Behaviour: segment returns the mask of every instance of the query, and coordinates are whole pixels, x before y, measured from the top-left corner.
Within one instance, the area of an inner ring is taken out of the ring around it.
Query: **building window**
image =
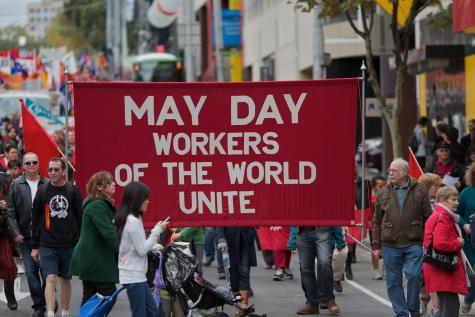
[[[260,80],[266,81],[270,81],[275,80],[275,55],[273,54],[267,55],[269,56],[264,57],[262,61],[262,65],[260,69]]]

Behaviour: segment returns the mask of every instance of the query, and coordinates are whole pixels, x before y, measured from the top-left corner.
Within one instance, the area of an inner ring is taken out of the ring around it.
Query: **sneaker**
[[[331,316],[336,316],[340,314],[340,309],[338,305],[335,301],[336,300],[331,300],[326,303],[328,308],[329,314]]]
[[[7,301],[7,307],[11,310],[17,310],[18,306],[18,304],[16,300],[10,300],[12,301]]]
[[[204,263],[203,261],[203,266],[208,267],[209,267],[214,260],[214,257],[206,257]]]
[[[35,310],[32,315],[32,317],[43,317],[45,316],[45,312],[41,310]]]
[[[271,268],[274,267],[270,264],[266,264],[262,267],[267,270],[273,269]]]
[[[283,274],[284,276],[282,269],[278,268],[275,272],[273,276],[273,280],[276,281],[282,281],[283,279]]]
[[[343,290],[342,286],[341,281],[334,281],[334,290],[339,293],[341,293]]]
[[[297,314],[300,315],[304,315],[319,314],[319,309],[318,307],[314,307],[308,304],[303,307],[297,310]]]
[[[226,279],[226,275],[225,272],[218,272],[218,278],[219,280],[223,280]]]
[[[467,314],[470,312],[472,304],[470,303],[471,304],[467,303],[463,303],[462,306],[462,310],[461,308],[462,313]]]
[[[378,271],[373,271],[373,272],[370,277],[372,278],[370,279],[377,280],[382,280],[383,278],[382,274]]]
[[[283,271],[283,277],[286,279],[292,279],[294,278],[293,274],[289,268],[284,268]]]

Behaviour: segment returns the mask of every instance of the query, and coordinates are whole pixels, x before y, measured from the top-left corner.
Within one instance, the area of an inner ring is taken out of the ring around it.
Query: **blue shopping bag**
[[[114,305],[117,297],[120,292],[125,289],[125,287],[121,287],[114,292],[111,296],[104,296],[98,293],[93,296],[85,303],[80,307],[77,317],[106,317]]]

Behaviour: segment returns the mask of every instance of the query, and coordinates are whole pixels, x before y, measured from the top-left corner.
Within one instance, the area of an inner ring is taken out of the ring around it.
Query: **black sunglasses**
[[[34,166],[38,164],[38,161],[27,161],[29,162],[24,162],[25,165],[30,166]]]

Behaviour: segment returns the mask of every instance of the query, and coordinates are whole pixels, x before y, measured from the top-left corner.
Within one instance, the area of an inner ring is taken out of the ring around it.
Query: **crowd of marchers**
[[[343,292],[343,279],[353,280],[352,264],[356,262],[356,247],[369,237],[372,266],[369,277],[375,280],[385,280],[388,296],[396,316],[458,316],[460,311],[468,313],[475,298],[475,277],[473,270],[475,251],[471,233],[475,227],[475,172],[473,136],[469,136],[463,162],[458,163],[448,127],[440,126],[441,133],[431,152],[423,142],[426,138],[423,129],[426,121],[421,119],[413,132],[418,137],[424,137],[418,143],[427,153],[416,149],[415,153],[423,168],[427,157],[431,157],[425,173],[417,179],[410,177],[408,161],[398,158],[393,160],[388,170],[388,179],[378,175],[369,182],[358,177],[355,165],[355,220],[360,222],[362,213],[367,214],[364,231],[361,226],[347,227],[282,227],[170,228],[167,220],[158,222],[150,231],[144,228],[142,218],[148,209],[150,190],[144,183],[132,182],[125,187],[120,203],[115,201],[115,182],[110,172],[100,171],[91,176],[84,190],[85,197],[74,184],[66,181],[66,164],[62,158],[54,157],[48,161],[47,178],[39,174],[40,161],[37,154],[30,152],[19,155],[17,143],[5,140],[4,155],[0,160],[1,199],[0,204],[0,272],[9,309],[16,310],[18,306],[13,287],[19,265],[18,257],[25,272],[33,304],[33,317],[70,316],[71,276],[78,276],[82,283],[82,305],[93,299],[96,292],[108,297],[117,292],[120,283],[126,290],[132,316],[154,316],[169,317],[179,305],[169,305],[178,299],[168,285],[163,285],[163,289],[152,294],[153,274],[158,267],[151,267],[150,253],[177,242],[190,242],[196,263],[196,274],[203,276],[203,266],[209,266],[217,259],[217,276],[225,281],[230,292],[239,297],[240,304],[247,306],[252,304],[251,268],[257,266],[257,249],[262,252],[266,269],[275,269],[268,277],[280,284],[296,276],[290,269],[290,260],[294,253],[298,255],[301,283],[306,302],[295,309],[298,315],[318,314],[325,309],[332,316],[344,314],[335,300],[335,292]],[[403,288],[403,272],[407,280],[407,288]],[[242,310],[236,309],[235,315],[245,315]],[[465,294],[463,302],[459,303],[459,294]],[[208,310],[201,315],[213,316]],[[362,199],[363,189],[367,196]]]

